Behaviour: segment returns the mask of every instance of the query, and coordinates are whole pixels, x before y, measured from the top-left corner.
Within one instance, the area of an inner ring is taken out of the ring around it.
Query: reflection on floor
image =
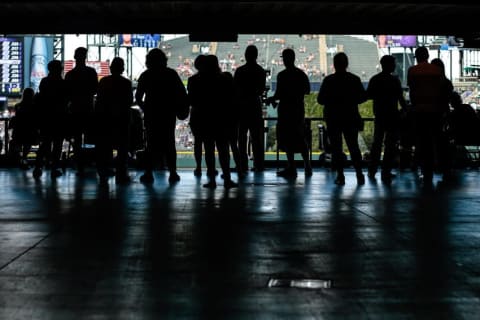
[[[0,172],[0,319],[162,319],[166,318],[233,319],[478,319],[480,305],[480,170],[459,171],[455,185],[441,186],[436,179],[432,189],[421,187],[413,172],[400,172],[390,186],[369,179],[364,186],[357,186],[354,171],[346,172],[346,186],[334,185],[334,174],[326,169],[315,169],[312,178],[305,178],[300,170],[297,180],[289,181],[275,175],[275,170],[248,174],[238,189],[224,190],[220,176],[216,190],[202,188],[207,177],[195,178],[191,169],[180,170],[181,182],[170,186],[166,172],[156,172],[154,185],[147,186],[137,182],[141,172],[135,171],[133,182],[126,186],[116,185],[113,180],[104,185],[99,184],[94,170],[83,179],[69,171],[54,181],[45,173],[39,181],[32,180],[31,172],[3,168]]]

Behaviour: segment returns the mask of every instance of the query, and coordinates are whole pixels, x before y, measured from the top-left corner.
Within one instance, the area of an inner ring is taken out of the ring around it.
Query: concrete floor
[[[151,187],[137,182],[141,172],[133,171],[134,182],[127,186],[116,186],[113,180],[107,185],[99,185],[94,170],[81,180],[71,170],[54,182],[46,174],[36,183],[30,173],[14,169],[0,169],[0,319],[60,319],[433,319],[479,319],[480,308],[480,170],[460,170],[455,186],[438,186],[436,177],[434,190],[420,189],[415,173],[401,172],[390,187],[368,180],[365,185],[357,187],[354,171],[346,171],[346,186],[338,187],[333,183],[334,175],[328,169],[316,168],[312,178],[304,178],[302,170],[295,182],[276,177],[274,168],[259,174],[250,173],[238,189],[225,190],[219,177],[216,191],[201,187],[207,177],[195,178],[191,169],[180,170],[181,182],[170,187],[165,172],[156,172],[156,181]],[[303,279],[330,281],[326,288],[291,287]],[[267,286],[276,279],[282,286]]]

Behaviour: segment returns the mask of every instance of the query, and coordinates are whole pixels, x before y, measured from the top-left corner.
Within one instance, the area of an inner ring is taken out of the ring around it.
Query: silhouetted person
[[[202,175],[203,144],[202,125],[202,121],[203,123],[201,108],[198,108],[196,104],[190,101],[191,106],[190,113],[189,124],[192,134],[194,138],[194,147],[193,145],[194,158],[196,166],[194,170],[194,175],[198,177]],[[188,78],[187,83],[187,92],[190,93],[190,87],[195,85],[195,83],[198,79],[206,60],[206,56],[202,54],[197,56],[194,61],[194,66],[198,72]]]
[[[239,127],[238,142],[241,159],[241,169],[248,172],[248,141],[250,140],[252,148],[253,158],[253,169],[259,172],[264,170],[264,125],[262,103],[262,96],[266,87],[266,71],[257,63],[258,51],[256,45],[248,45],[245,51],[245,64],[237,68],[234,74],[234,80],[236,103],[239,113]]]
[[[39,89],[37,100],[39,112],[40,134],[40,143],[35,162],[35,168],[33,171],[33,178],[39,178],[42,174],[42,170],[45,164],[49,163],[51,167],[51,177],[55,178],[63,174],[60,168],[60,163],[66,127],[67,113],[67,104],[68,100],[66,83],[62,75],[63,71],[63,65],[61,61],[57,60],[53,60],[48,63],[48,75],[40,80]]]
[[[218,62],[218,58],[214,55],[207,55],[204,66],[200,71],[197,80],[190,83],[189,92],[189,97],[191,105],[198,110],[201,115],[202,122],[200,126],[200,131],[203,137],[205,152],[205,160],[207,167],[207,176],[209,180],[203,187],[214,189],[217,186],[215,176],[216,172],[215,148],[217,148],[220,165],[222,169],[222,176],[224,180],[224,187],[228,189],[237,186],[237,183],[233,182],[231,178],[230,167],[229,141],[228,136],[230,123],[228,119],[229,115],[229,108],[233,89],[231,79],[221,72]]]
[[[390,183],[394,176],[391,172],[398,149],[401,114],[399,108],[400,104],[402,111],[406,112],[406,102],[404,98],[402,85],[399,78],[393,74],[396,67],[395,57],[391,55],[384,55],[380,60],[382,71],[371,78],[368,84],[367,91],[368,99],[373,99],[373,112],[375,117],[374,124],[374,132],[372,145],[370,151],[370,161],[368,169],[368,176],[373,179],[377,171],[380,161],[382,148],[384,145],[384,153],[381,174],[381,180],[386,183]]]
[[[441,129],[438,133],[436,141],[437,146],[436,151],[436,161],[442,174],[442,180],[446,181],[452,178],[452,159],[450,147],[450,140],[446,129],[447,125],[454,88],[453,83],[446,76],[444,62],[439,58],[435,58],[431,60],[431,64],[438,66],[441,70],[444,77],[444,89],[441,90],[442,96],[440,102],[440,107],[442,115],[441,124]]]
[[[122,76],[125,69],[124,60],[119,57],[115,57],[110,64],[110,69],[111,75],[102,78],[99,82],[96,104],[96,118],[98,122],[96,135],[97,139],[96,149],[97,151],[97,170],[101,180],[106,181],[110,175],[113,165],[113,150],[117,149],[117,155],[115,159],[115,181],[120,184],[130,182],[130,178],[128,174],[128,159],[129,139],[131,115],[131,107],[133,103],[133,97],[132,82],[128,79]]]
[[[267,99],[267,103],[271,104],[275,107],[278,100],[278,118],[276,130],[278,148],[286,152],[287,160],[287,167],[283,170],[277,172],[277,175],[286,178],[297,178],[297,171],[294,157],[295,153],[301,153],[304,163],[305,176],[312,176],[312,170],[309,155],[309,148],[307,143],[305,125],[305,107],[304,96],[310,93],[310,83],[308,77],[302,70],[295,66],[295,52],[288,48],[282,51],[282,58],[285,69],[278,73],[277,78],[277,86],[274,95]]]
[[[477,145],[480,137],[480,119],[475,110],[470,104],[464,103],[460,94],[454,91],[451,98],[451,105],[452,109],[449,115],[448,130],[450,137],[453,138],[455,144],[462,145]]]
[[[363,123],[357,106],[367,100],[366,91],[362,85],[360,77],[346,70],[349,64],[348,57],[344,52],[339,52],[334,56],[333,61],[335,72],[325,77],[319,90],[317,101],[319,104],[324,105],[324,116],[326,121],[327,131],[331,145],[333,164],[337,172],[337,176],[334,182],[338,185],[345,185],[344,169],[345,165],[342,136],[344,138],[351,156],[352,163],[356,172],[357,182],[360,186],[366,182],[362,170],[362,156],[359,148],[358,139],[358,133],[362,129]]]
[[[424,186],[428,187],[432,185],[434,169],[435,153],[438,146],[438,139],[441,137],[444,123],[445,113],[444,99],[445,93],[448,89],[444,74],[441,68],[428,62],[429,54],[427,47],[420,47],[415,50],[415,57],[418,63],[408,69],[407,78],[407,83],[410,89],[410,98],[414,115],[414,124],[416,140],[416,148],[415,150],[421,171]]]
[[[83,175],[86,161],[83,150],[84,139],[91,138],[94,120],[94,99],[97,92],[98,82],[98,76],[96,70],[92,67],[86,65],[87,55],[87,49],[83,47],[79,47],[74,51],[75,67],[66,73],[65,78],[68,88],[69,110],[70,123],[69,131],[73,139],[73,152],[78,175]]]
[[[230,72],[226,71],[221,73],[225,79],[227,91],[225,94],[226,100],[224,101],[225,113],[224,111],[225,116],[224,120],[228,122],[227,127],[227,135],[229,150],[231,151],[236,168],[235,169],[239,178],[244,177],[247,171],[242,168],[241,154],[238,146],[239,124],[239,111],[235,104],[233,76]]]
[[[145,172],[140,178],[141,183],[154,183],[154,177],[153,173],[155,165],[159,163],[161,157],[165,157],[167,166],[169,171],[169,182],[174,183],[179,181],[180,177],[177,172],[177,155],[175,143],[175,129],[178,109],[188,105],[188,98],[186,89],[179,76],[175,70],[167,66],[167,58],[164,52],[158,48],[154,48],[149,51],[146,57],[146,65],[147,69],[139,76],[135,98],[139,106],[144,111],[144,122],[146,133],[146,147]]]
[[[39,135],[38,130],[37,105],[35,102],[35,92],[33,88],[28,87],[23,90],[21,101],[14,105],[15,111],[15,116],[11,119],[9,124],[12,129],[12,149],[14,154],[19,157],[19,165],[21,169],[29,169],[28,159],[28,155],[31,151],[32,145],[38,143]]]

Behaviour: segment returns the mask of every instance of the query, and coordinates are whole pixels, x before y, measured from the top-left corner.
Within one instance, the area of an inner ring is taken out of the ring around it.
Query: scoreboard
[[[13,95],[20,95],[23,89],[23,38],[0,37],[0,95],[4,95],[8,96]]]

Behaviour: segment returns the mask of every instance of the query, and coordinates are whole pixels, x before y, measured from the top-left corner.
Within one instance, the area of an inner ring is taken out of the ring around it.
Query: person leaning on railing
[[[366,92],[359,77],[347,71],[348,63],[348,57],[343,51],[335,55],[333,60],[334,64],[335,72],[325,77],[319,90],[317,98],[317,102],[324,106],[324,116],[326,121],[327,131],[330,140],[332,153],[332,162],[338,174],[334,182],[338,185],[344,185],[345,181],[344,170],[345,162],[342,145],[343,145],[342,136],[344,137],[351,155],[352,162],[356,172],[357,182],[360,186],[366,182],[362,170],[362,157],[358,142],[358,136],[359,130],[363,130],[363,120],[360,115],[358,108],[359,104],[365,102],[367,98]]]

